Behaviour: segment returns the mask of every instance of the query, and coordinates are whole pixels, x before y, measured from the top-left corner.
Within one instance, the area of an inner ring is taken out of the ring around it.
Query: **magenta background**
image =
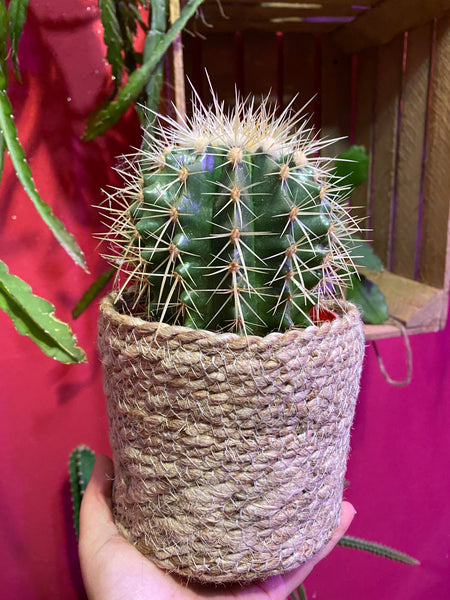
[[[135,118],[129,113],[109,135],[86,144],[80,141],[84,120],[107,90],[108,74],[95,2],[86,0],[32,1],[20,53],[23,85],[11,81],[11,92],[18,128],[40,193],[77,238],[86,253],[91,277],[74,265],[40,221],[13,174],[9,159],[1,186],[0,255],[14,273],[28,280],[35,292],[53,301],[61,318],[70,321],[71,308],[91,281],[106,266],[97,256],[92,232],[99,230],[97,211],[90,206],[100,201],[99,189],[114,181],[110,168],[116,155],[128,151],[128,144],[136,143],[138,130]],[[450,526],[449,477],[450,372],[449,367],[450,329],[411,338],[414,360],[413,382],[406,388],[391,387],[381,376],[372,347],[368,346],[354,426],[346,495],[359,511],[348,533],[397,547],[421,559],[421,567],[406,566],[341,547],[317,567],[306,583],[309,598],[327,599],[447,600],[450,596],[449,541]],[[0,505],[1,533],[0,550],[0,586],[2,599],[35,600],[84,598],[72,525],[67,472],[68,455],[77,444],[86,443],[96,451],[108,453],[107,425],[99,362],[95,350],[96,310],[94,306],[72,325],[90,361],[88,365],[63,366],[44,356],[28,339],[18,335],[4,313],[0,313],[1,341],[0,384],[0,450],[1,454]],[[378,343],[391,375],[402,378],[405,372],[405,352],[400,339]]]

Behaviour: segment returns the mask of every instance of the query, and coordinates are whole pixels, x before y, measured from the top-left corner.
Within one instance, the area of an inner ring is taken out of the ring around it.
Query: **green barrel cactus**
[[[332,142],[317,139],[303,118],[287,109],[278,116],[265,100],[257,108],[253,102],[237,100],[235,108],[227,113],[215,97],[207,109],[197,98],[193,103],[193,115],[181,123],[160,115],[157,130],[147,134],[143,148],[119,169],[126,182],[125,187],[109,194],[109,215],[112,225],[105,237],[115,246],[113,254],[107,257],[118,268],[120,284],[119,295],[132,313],[154,320],[196,328],[262,335],[312,323],[315,308],[330,298],[339,299],[355,270],[345,242],[359,228],[350,215],[342,182],[333,173],[331,160],[320,155],[323,148]]]

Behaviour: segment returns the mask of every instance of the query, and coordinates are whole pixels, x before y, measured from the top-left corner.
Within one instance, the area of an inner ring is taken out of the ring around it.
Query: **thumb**
[[[82,560],[84,555],[102,546],[105,541],[113,535],[117,534],[117,529],[114,523],[111,505],[111,499],[112,483],[114,476],[113,464],[110,458],[101,454],[96,456],[95,462],[91,476],[83,497],[80,510],[80,524],[79,547],[80,559]]]
[[[302,566],[292,571],[287,573],[282,576],[287,590],[291,591],[297,588],[313,569],[315,565],[331,552],[350,525],[356,513],[356,511],[352,504],[346,501],[344,501],[342,505],[340,523],[327,545],[320,550],[315,556]]]

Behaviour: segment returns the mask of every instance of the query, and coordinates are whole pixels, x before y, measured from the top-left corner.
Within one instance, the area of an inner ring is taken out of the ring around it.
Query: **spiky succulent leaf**
[[[8,29],[8,14],[3,0],[0,0],[0,31],[4,31],[4,35],[0,35],[0,82],[3,92],[5,92],[7,87],[7,67],[6,63],[8,52],[8,39],[7,35]],[[6,150],[6,141],[1,126],[0,128],[0,182],[2,177],[4,166],[4,158]]]
[[[89,117],[86,130],[83,137],[85,140],[89,140],[106,132],[108,128],[115,124],[118,120],[126,111],[131,104],[140,94],[148,81],[151,74],[180,31],[184,28],[189,19],[192,17],[199,6],[205,0],[188,0],[181,10],[180,18],[176,21],[158,42],[155,47],[152,55],[149,60],[131,74],[125,86],[121,88],[116,100],[110,103],[107,107],[103,108]]]
[[[357,549],[378,555],[396,561],[412,565],[419,565],[420,563],[418,560],[404,553],[387,546],[374,542],[350,536],[343,536],[338,542],[338,544],[345,547]]]
[[[0,64],[2,64],[4,70],[5,70],[8,53],[8,36],[9,32],[8,13],[4,0],[0,0],[0,29],[3,33],[0,37]]]
[[[83,294],[80,300],[76,304],[72,312],[72,316],[74,319],[78,318],[99,295],[104,289],[114,275],[116,269],[110,268],[99,276]]]
[[[54,236],[76,263],[87,271],[85,259],[83,253],[75,239],[67,230],[59,219],[53,213],[51,209],[41,198],[36,188],[30,167],[26,159],[25,153],[18,138],[18,133],[14,123],[12,107],[7,95],[7,82],[5,69],[0,60],[0,130],[9,153],[18,178],[41,218],[51,230]]]
[[[107,50],[106,58],[111,66],[115,89],[121,84],[123,65],[123,58],[122,54],[123,42],[119,21],[116,12],[116,3],[112,0],[99,0],[100,15],[104,33],[103,37]]]
[[[291,593],[287,599],[288,600],[307,600],[306,590],[305,589],[304,585],[300,585],[296,590]]]
[[[165,34],[167,17],[166,12],[166,4],[165,0],[152,0],[151,25],[146,37],[143,58],[144,63],[149,61]],[[146,85],[146,108],[151,110],[149,117],[148,111],[141,113],[141,118],[153,121],[154,119],[152,115],[156,113],[158,109],[163,83],[163,60],[161,59],[153,71]],[[149,127],[151,123],[146,124]]]
[[[129,309],[153,319],[204,329],[225,330],[264,335],[268,332],[311,324],[310,310],[324,298],[341,297],[354,269],[346,241],[360,229],[350,215],[343,191],[336,183],[336,177],[324,167],[330,160],[318,157],[318,150],[330,143],[318,140],[299,115],[292,115],[288,107],[279,117],[266,101],[257,108],[238,99],[234,110],[227,114],[217,99],[213,97],[213,106],[206,108],[196,99],[193,116],[180,123],[161,116],[158,134],[147,134],[148,143],[121,171],[128,185],[110,196],[111,233],[106,236],[119,250],[109,258],[123,273],[121,293],[132,283],[135,291]]]
[[[18,47],[26,17],[29,0],[11,0],[8,9],[9,32],[11,47],[11,52],[15,74],[20,81],[20,77],[18,61]]]
[[[69,459],[69,472],[71,492],[73,512],[73,523],[77,539],[79,535],[79,516],[82,499],[91,475],[95,460],[95,454],[91,449],[84,445],[80,445],[73,450]]]
[[[10,274],[5,263],[0,260],[0,308],[10,316],[18,332],[29,337],[47,355],[63,363],[80,363],[86,361],[86,356],[83,350],[76,345],[76,340],[68,324],[61,321],[54,316],[55,307],[44,299],[33,294],[29,285],[17,276]]]
[[[0,133],[0,183],[2,178],[4,167],[4,160],[6,149],[6,144],[3,136],[1,132]]]

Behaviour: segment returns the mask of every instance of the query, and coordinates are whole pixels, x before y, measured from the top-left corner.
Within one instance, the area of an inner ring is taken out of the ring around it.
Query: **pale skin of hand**
[[[133,546],[120,536],[113,520],[111,508],[111,491],[113,475],[113,463],[107,456],[97,455],[92,475],[83,498],[80,514],[79,556],[84,583],[89,600],[253,600],[283,600],[304,581],[315,565],[327,555],[345,533],[355,514],[355,510],[349,502],[343,502],[340,524],[327,546],[312,559],[300,567],[285,574],[271,577],[265,580],[245,585],[221,586],[215,587],[189,583],[160,569],[138,552]]]

